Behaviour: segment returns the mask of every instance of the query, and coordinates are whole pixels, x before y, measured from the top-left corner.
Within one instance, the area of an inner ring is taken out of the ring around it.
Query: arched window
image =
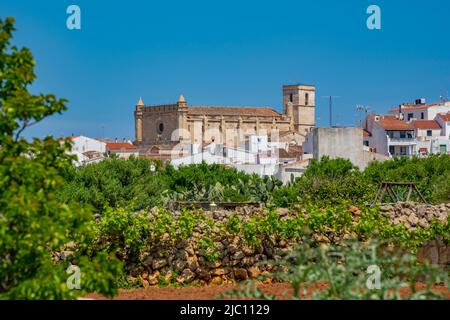
[[[160,133],[161,134],[164,130],[164,125],[161,121],[161,123],[159,123],[158,128],[158,133]]]
[[[309,93],[305,93],[305,106],[308,106],[309,100]]]

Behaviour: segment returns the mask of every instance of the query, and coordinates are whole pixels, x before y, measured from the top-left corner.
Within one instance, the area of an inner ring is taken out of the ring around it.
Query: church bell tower
[[[315,125],[315,86],[311,85],[295,84],[297,85],[283,85],[283,113],[290,118],[294,126],[294,130],[303,135],[310,131]]]

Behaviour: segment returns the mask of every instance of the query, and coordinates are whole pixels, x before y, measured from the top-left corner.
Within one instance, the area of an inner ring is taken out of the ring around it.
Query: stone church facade
[[[135,144],[139,146],[146,146],[176,143],[197,144],[205,144],[213,142],[230,146],[237,146],[245,142],[246,138],[251,135],[267,135],[271,137],[275,133],[281,137],[295,137],[301,143],[306,135],[315,125],[315,87],[311,85],[300,85],[283,85],[283,113],[281,114],[270,107],[241,107],[219,106],[189,106],[183,96],[180,96],[179,101],[173,104],[148,106],[140,99],[135,109]]]

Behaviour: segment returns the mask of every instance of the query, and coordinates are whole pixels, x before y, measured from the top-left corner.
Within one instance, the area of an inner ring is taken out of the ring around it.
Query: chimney
[[[426,99],[424,98],[418,98],[420,99],[416,99],[416,105],[421,105],[426,103]]]

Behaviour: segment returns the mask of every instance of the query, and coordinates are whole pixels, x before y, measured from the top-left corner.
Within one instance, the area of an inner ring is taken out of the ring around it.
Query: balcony
[[[398,137],[394,138],[390,138],[388,135],[387,137],[387,141],[388,145],[399,146],[410,146],[415,145],[417,144],[417,140],[414,138],[409,137],[407,138],[400,138]]]

